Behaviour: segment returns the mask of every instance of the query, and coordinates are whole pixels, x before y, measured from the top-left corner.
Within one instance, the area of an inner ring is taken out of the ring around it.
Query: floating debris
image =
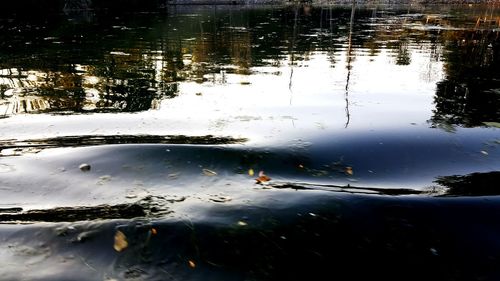
[[[117,252],[121,252],[122,251],[128,247],[128,243],[125,234],[119,230],[118,230],[115,235],[114,238],[114,248]]]
[[[243,221],[238,221],[237,224],[239,226],[246,226],[249,224]]]
[[[248,171],[248,175],[250,176],[254,176],[254,170],[253,169],[249,169]]]
[[[195,262],[191,260],[189,260],[188,263],[189,267],[194,269],[196,266]]]
[[[432,254],[436,256],[440,254],[438,252],[435,248],[431,248],[429,249]]]
[[[91,167],[90,165],[86,163],[81,163],[83,164],[79,165],[79,169],[84,172],[86,172],[90,171]]]
[[[155,228],[151,228],[151,234],[153,235],[157,235],[157,230]]]
[[[261,183],[267,182],[271,180],[271,178],[266,175],[265,175],[263,171],[261,171],[259,172],[259,176],[256,180],[256,182],[259,184],[263,184]]]
[[[217,174],[216,172],[208,169],[202,169],[203,174],[206,176],[216,176]]]
[[[480,150],[480,153],[487,156],[488,155],[490,154],[486,151],[482,150],[481,152]]]
[[[345,169],[345,173],[348,175],[352,176],[353,175],[353,171],[352,167],[346,167]]]

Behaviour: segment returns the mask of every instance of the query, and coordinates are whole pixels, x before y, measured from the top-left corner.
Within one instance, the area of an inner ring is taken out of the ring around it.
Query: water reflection
[[[500,100],[499,96],[500,86],[500,39],[498,30],[476,30],[473,31],[449,32],[446,36],[446,51],[444,55],[447,62],[445,66],[447,77],[438,83],[435,98],[435,110],[431,121],[436,125],[456,124],[469,127],[480,126],[485,122],[500,120]]]
[[[441,186],[447,188],[446,195],[455,196],[476,196],[499,195],[499,188],[495,185],[491,183],[499,182],[500,176],[500,171],[493,171],[495,172],[481,173],[474,173],[463,176],[459,175],[438,177],[435,182]]]
[[[76,10],[67,8],[68,13],[49,19],[28,18],[0,19],[0,114],[41,113],[136,112],[160,108],[164,100],[178,96],[189,83],[218,87],[220,91],[228,91],[226,85],[233,84],[258,90],[257,84],[265,82],[258,75],[268,75],[288,79],[288,89],[274,88],[291,93],[290,102],[297,89],[298,72],[300,68],[309,68],[308,76],[313,77],[326,69],[312,69],[315,58],[325,57],[330,67],[327,74],[333,77],[333,89],[326,84],[311,88],[313,93],[328,91],[332,94],[337,93],[336,82],[344,88],[346,125],[350,123],[350,117],[357,110],[349,110],[349,104],[371,103],[359,93],[372,93],[377,100],[386,99],[377,93],[409,90],[416,98],[420,88],[435,88],[433,111],[426,119],[434,126],[482,126],[486,122],[496,122],[500,120],[498,55],[499,47],[496,10],[480,11],[454,10],[436,14],[422,8],[383,10],[371,6],[351,7],[318,7],[304,5],[278,8],[178,7],[168,8],[166,13],[120,14],[115,15],[97,11],[83,21],[78,20],[69,13]],[[398,88],[397,81],[385,84],[380,81],[381,75],[393,76],[405,74],[412,82]],[[381,60],[388,60],[378,65],[376,72],[366,73],[364,69]],[[345,64],[345,72],[335,70],[339,64]]]

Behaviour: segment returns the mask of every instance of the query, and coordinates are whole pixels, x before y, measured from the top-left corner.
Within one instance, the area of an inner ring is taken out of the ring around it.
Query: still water
[[[66,280],[68,272],[77,280],[311,280],[330,273],[330,264],[339,264],[336,275],[342,280],[358,280],[367,273],[346,270],[353,262],[388,280],[495,280],[500,274],[494,263],[500,261],[499,223],[500,141],[500,8],[495,5],[403,6],[317,6],[307,4],[279,6],[173,6],[144,12],[70,11],[47,15],[16,13],[0,17],[0,220],[5,223],[0,228],[0,258],[4,280]]]

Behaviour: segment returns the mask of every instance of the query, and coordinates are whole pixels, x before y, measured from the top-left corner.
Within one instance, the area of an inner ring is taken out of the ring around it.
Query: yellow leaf
[[[114,249],[118,252],[120,252],[128,247],[128,243],[125,234],[119,230],[115,233],[114,240]]]
[[[248,172],[249,176],[253,176],[254,174],[254,170],[253,169],[249,169]]]

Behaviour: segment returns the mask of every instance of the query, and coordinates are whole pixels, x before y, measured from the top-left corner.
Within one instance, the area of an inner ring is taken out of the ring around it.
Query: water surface
[[[499,244],[498,202],[500,171],[500,46],[499,11],[495,5],[405,6],[316,6],[307,4],[278,6],[171,6],[139,12],[120,12],[98,9],[85,11],[69,10],[53,14],[14,13],[0,17],[0,211],[2,246],[0,252],[5,280],[61,280],[69,274],[80,280],[158,280],[316,280],[338,263],[337,275],[342,280],[359,280],[365,273],[346,270],[355,262],[387,280],[496,280]],[[126,237],[128,245],[119,251],[113,248],[118,231]]]

